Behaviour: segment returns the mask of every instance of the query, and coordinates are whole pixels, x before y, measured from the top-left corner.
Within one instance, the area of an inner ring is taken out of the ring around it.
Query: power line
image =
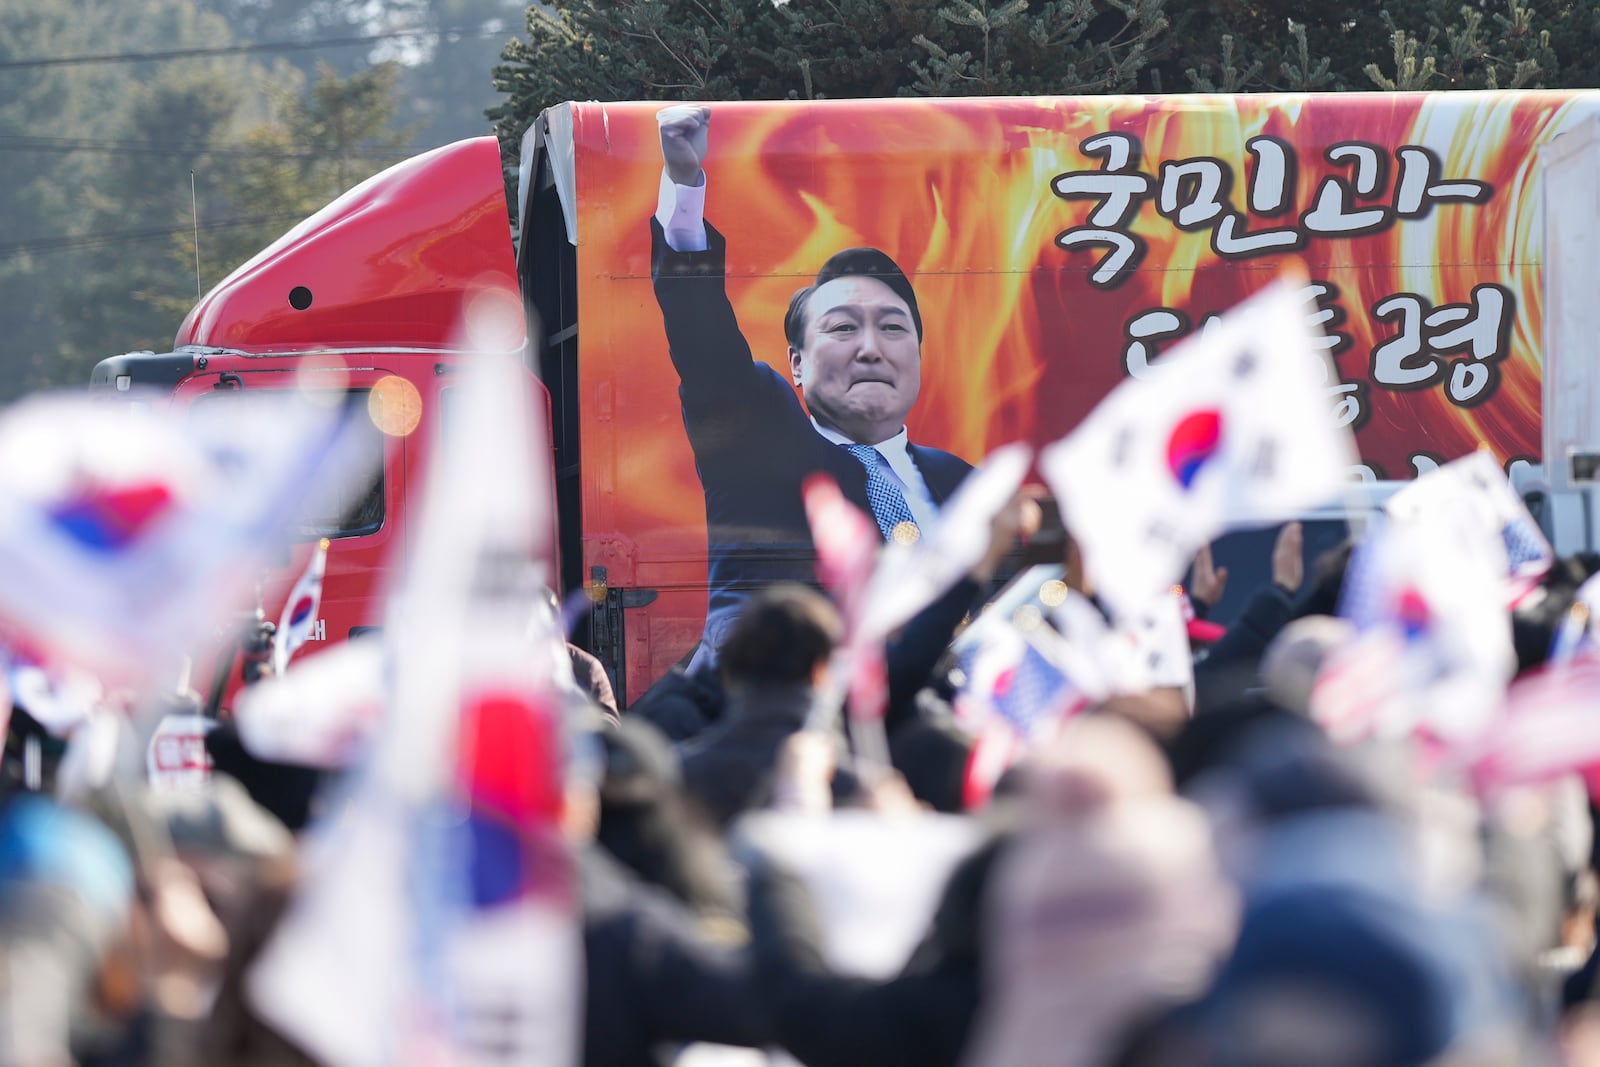
[[[192,223],[174,227],[119,231],[105,233],[78,235],[63,235],[0,243],[0,259],[23,254],[36,254],[80,249],[166,238],[195,232]],[[304,215],[290,212],[251,217],[219,220],[199,224],[198,231],[209,231],[244,228],[298,220]]]
[[[335,157],[369,159],[400,159],[406,154],[404,149],[388,150],[356,148],[343,151],[303,149],[280,151],[261,149],[239,143],[217,145],[200,142],[179,142],[66,138],[20,135],[0,135],[0,151],[31,151],[64,153],[83,152],[109,152],[131,155],[165,155],[177,153],[199,153],[214,156],[260,159],[322,159]]]
[[[141,62],[263,53],[277,53],[325,48],[357,46],[389,40],[433,36],[455,40],[466,38],[484,38],[510,34],[507,30],[412,29],[339,38],[328,38],[306,41],[261,42],[209,47],[154,51],[31,58],[0,62],[0,71],[72,65]]]

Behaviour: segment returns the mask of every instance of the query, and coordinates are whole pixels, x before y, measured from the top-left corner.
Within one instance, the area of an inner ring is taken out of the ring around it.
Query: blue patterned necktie
[[[894,540],[894,530],[903,523],[911,523],[915,529],[914,518],[901,490],[883,471],[879,452],[874,446],[863,444],[843,445],[866,469],[867,477],[866,485],[868,500],[881,532],[886,541]]]

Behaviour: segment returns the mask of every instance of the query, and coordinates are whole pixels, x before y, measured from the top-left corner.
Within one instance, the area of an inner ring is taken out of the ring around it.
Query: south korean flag
[[[1120,384],[1072,434],[1043,451],[1039,465],[1081,550],[1093,589],[1122,621],[1138,617],[1181,575],[1199,547],[1232,527],[1264,525],[1286,520],[1336,497],[1357,457],[1350,433],[1336,425],[1324,385],[1332,371],[1305,309],[1302,278],[1285,278],[1232,310],[1203,335],[1192,338],[1152,365],[1149,375]]]

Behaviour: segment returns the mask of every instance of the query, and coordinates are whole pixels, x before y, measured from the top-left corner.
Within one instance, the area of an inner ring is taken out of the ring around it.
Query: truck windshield
[[[293,527],[298,537],[305,540],[349,538],[374,534],[382,528],[386,515],[386,484],[383,459],[385,446],[385,436],[368,418],[355,419],[361,449],[370,450],[371,468],[377,473],[364,487],[354,487],[338,493],[324,493],[310,496],[303,502],[302,511]],[[191,408],[191,417],[205,417],[216,414],[214,405],[241,394],[234,390],[220,390],[199,395]],[[344,391],[344,403],[347,408],[358,406],[363,412],[368,406],[370,389],[352,389]]]

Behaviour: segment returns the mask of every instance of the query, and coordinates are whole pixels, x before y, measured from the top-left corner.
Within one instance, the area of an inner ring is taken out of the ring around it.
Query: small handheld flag
[[[328,538],[322,538],[313,553],[306,569],[289,594],[273,637],[273,661],[275,673],[283,674],[291,657],[310,637],[318,617],[329,542]]]
[[[1182,575],[1198,548],[1231,527],[1277,523],[1336,497],[1357,457],[1352,439],[1328,410],[1325,383],[1332,373],[1314,328],[1307,321],[1301,288],[1278,282],[1227,313],[1211,329],[1164,355],[1147,376],[1123,381],[1070,435],[1042,450],[1039,465],[1083,554],[1095,592],[1120,621],[1137,617]]]

